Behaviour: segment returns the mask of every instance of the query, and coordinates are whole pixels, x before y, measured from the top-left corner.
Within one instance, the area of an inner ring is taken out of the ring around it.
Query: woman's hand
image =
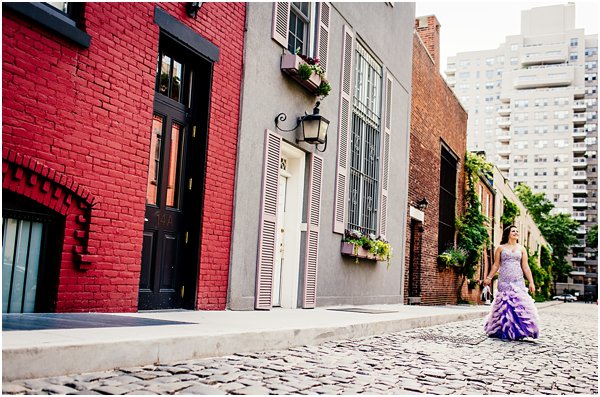
[[[529,283],[529,292],[530,290],[531,294],[534,294],[536,289],[535,290],[535,285],[533,283]]]
[[[485,278],[483,282],[485,286],[490,286],[491,284],[491,279],[489,278]]]

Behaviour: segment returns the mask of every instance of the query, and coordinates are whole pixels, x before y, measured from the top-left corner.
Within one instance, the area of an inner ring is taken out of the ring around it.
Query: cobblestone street
[[[362,394],[414,394],[418,393],[441,394],[598,394],[597,304],[567,303],[544,308],[540,312],[542,329],[540,339],[533,341],[509,342],[487,338],[483,333],[481,319],[364,338],[325,343],[321,345],[208,359],[201,359],[77,375],[15,381],[3,384],[3,394]]]

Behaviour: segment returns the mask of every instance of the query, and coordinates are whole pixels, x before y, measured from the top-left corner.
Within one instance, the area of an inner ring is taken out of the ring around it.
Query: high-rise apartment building
[[[570,260],[574,270],[565,282],[557,286],[558,293],[566,288],[597,296],[597,259],[595,251],[585,247],[586,232],[597,220],[597,34],[587,36],[583,29],[575,29],[575,4],[538,7],[521,12],[521,35],[507,36],[505,42],[495,49],[461,53],[449,58],[446,72],[448,83],[468,112],[468,150],[484,151],[488,160],[496,164],[514,188],[521,183],[526,183],[535,192],[543,192],[555,206],[555,211],[570,214],[582,224],[578,231],[579,242],[574,248]]]

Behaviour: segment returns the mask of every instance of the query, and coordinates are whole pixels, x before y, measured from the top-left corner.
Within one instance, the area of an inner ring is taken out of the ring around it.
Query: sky
[[[506,36],[520,34],[521,22],[521,11],[536,7],[560,4],[567,4],[567,2],[553,1],[533,1],[517,2],[508,0],[500,1],[457,2],[453,1],[416,1],[416,17],[435,14],[441,25],[440,34],[440,54],[441,72],[443,76],[446,68],[447,58],[461,52],[495,49],[505,41]],[[585,29],[585,34],[598,34],[598,1],[575,1],[576,27]]]

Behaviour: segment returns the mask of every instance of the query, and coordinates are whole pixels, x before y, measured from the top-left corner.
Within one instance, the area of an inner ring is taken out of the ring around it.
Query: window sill
[[[373,254],[367,250],[360,246],[356,246],[353,244],[345,242],[341,242],[341,255],[347,256],[370,260],[379,261],[385,261],[386,259],[382,256]]]
[[[298,74],[298,69],[300,65],[306,63],[302,58],[294,54],[283,54],[281,60],[281,71],[287,74],[312,94],[317,95],[317,91],[321,83],[321,77],[315,73],[311,74],[310,78],[305,80],[301,79]]]
[[[3,3],[2,7],[13,11],[43,26],[57,34],[85,48],[89,48],[90,44],[91,38],[88,34],[76,27],[75,22],[57,10],[52,9],[52,7],[41,3]]]

